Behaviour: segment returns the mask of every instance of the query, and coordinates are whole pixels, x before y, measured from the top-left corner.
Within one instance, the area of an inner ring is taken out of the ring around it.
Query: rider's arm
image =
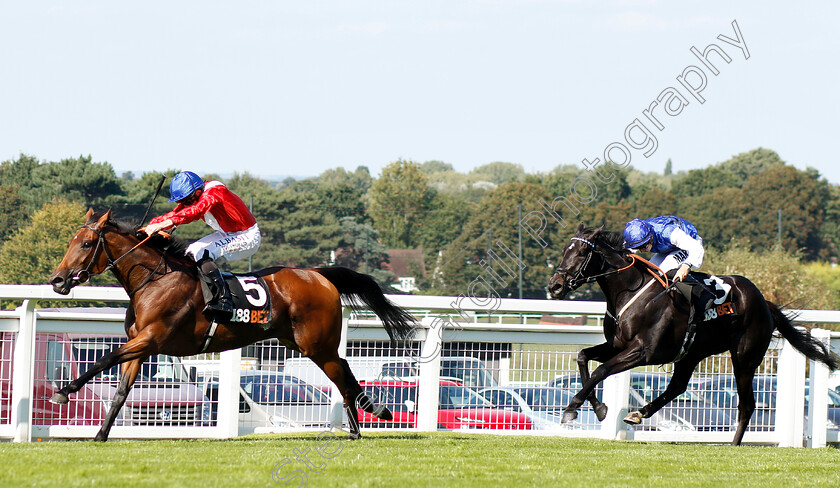
[[[201,218],[208,212],[216,200],[212,192],[204,191],[198,201],[192,205],[187,206],[179,205],[172,211],[162,216],[163,220],[169,219],[173,225],[181,225],[192,222]]]
[[[677,247],[686,251],[688,255],[682,263],[687,265],[696,270],[702,266],[704,255],[704,249],[702,243],[702,239],[698,238],[693,238],[681,229],[675,229],[671,234],[670,239],[672,244]]]

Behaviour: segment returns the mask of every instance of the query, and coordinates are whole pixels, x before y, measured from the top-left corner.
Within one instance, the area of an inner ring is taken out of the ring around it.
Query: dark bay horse
[[[242,347],[264,339],[276,338],[288,348],[298,351],[316,363],[337,387],[344,398],[350,420],[351,438],[359,438],[357,406],[385,420],[392,420],[392,413],[383,406],[374,404],[366,397],[345,360],[338,355],[342,323],[341,296],[369,307],[382,320],[393,344],[411,338],[416,324],[408,313],[388,301],[372,277],[341,267],[309,269],[289,268],[272,268],[255,273],[264,279],[269,289],[272,320],[267,329],[245,324],[219,323],[212,336],[207,335],[212,323],[203,315],[204,298],[194,262],[184,254],[186,242],[156,235],[146,241],[146,235],[128,223],[111,219],[111,211],[96,215],[90,209],[85,217],[86,222],[71,240],[66,254],[49,280],[57,293],[64,294],[93,275],[111,270],[130,297],[125,323],[128,340],[123,346],[97,360],[89,370],[57,392],[50,401],[60,404],[68,403],[69,395],[76,392],[97,374],[122,363],[122,377],[111,406],[95,439],[104,441],[136,378],[143,362],[152,355],[190,356],[203,352],[218,352]]]
[[[739,446],[755,408],[755,402],[752,383],[757,367],[761,364],[775,329],[798,350],[809,358],[823,362],[833,370],[838,368],[838,360],[822,343],[797,330],[776,305],[766,300],[754,284],[743,276],[722,276],[723,281],[731,286],[730,297],[736,311],[735,315],[724,315],[699,325],[693,342],[687,351],[683,351],[688,325],[689,304],[681,294],[667,294],[656,300],[665,289],[661,283],[648,286],[656,273],[650,266],[623,248],[623,235],[598,228],[587,228],[581,224],[564,253],[562,261],[549,281],[548,290],[552,298],[562,299],[570,292],[585,283],[596,281],[606,297],[607,313],[604,323],[605,343],[580,350],[577,360],[583,385],[564,412],[564,421],[574,420],[582,403],[588,399],[601,420],[606,416],[606,407],[594,395],[595,386],[608,376],[640,366],[675,363],[672,377],[665,391],[658,397],[624,419],[628,424],[638,424],[685,391],[695,368],[705,357],[730,351],[738,394],[738,426],[732,443]],[[603,363],[590,374],[587,363],[590,359]]]

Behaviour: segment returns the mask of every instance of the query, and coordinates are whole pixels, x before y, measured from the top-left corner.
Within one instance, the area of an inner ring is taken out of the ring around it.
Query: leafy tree
[[[736,155],[719,165],[721,169],[735,176],[737,186],[743,186],[752,177],[774,167],[786,164],[775,151],[758,147],[759,148]]]
[[[716,274],[733,274],[745,276],[756,284],[766,299],[784,307],[822,309],[835,307],[838,301],[838,294],[808,272],[806,267],[802,262],[800,252],[783,251],[778,247],[771,247],[762,251],[754,251],[754,245],[745,240],[731,240],[724,251],[710,250],[704,262],[704,271]]]
[[[370,225],[357,222],[354,217],[345,217],[340,220],[340,239],[338,247],[335,252],[335,265],[342,266],[370,275],[384,288],[388,289],[395,280],[394,274],[384,269],[389,261],[388,249],[378,240],[378,232]]]
[[[672,185],[672,192],[679,199],[701,196],[712,192],[720,188],[733,188],[738,187],[739,181],[737,175],[717,165],[708,167],[703,169],[690,170],[687,175],[674,181]]]
[[[521,165],[512,163],[502,162],[494,162],[477,167],[470,172],[469,176],[476,176],[480,179],[492,182],[499,185],[512,181],[519,181],[524,178],[525,173]]]
[[[647,218],[662,215],[673,215],[678,213],[678,201],[676,196],[669,192],[657,186],[641,186],[633,189],[631,199],[634,208],[633,215],[642,218]]]
[[[665,168],[663,174],[665,176],[671,176],[673,173],[673,166],[671,158],[669,158],[666,163]]]
[[[502,280],[502,284],[495,281],[491,284],[501,297],[518,297],[518,266],[517,261],[519,234],[518,203],[523,205],[523,218],[532,210],[538,207],[537,200],[548,198],[548,194],[541,186],[530,183],[510,182],[490,192],[481,202],[464,226],[463,231],[447,248],[439,265],[435,291],[447,294],[457,294],[486,293],[485,288],[470,290],[471,283],[481,276],[487,276],[488,272],[482,261],[496,271]],[[555,244],[555,237],[548,230],[543,235],[547,248],[543,247],[523,230],[522,234],[523,256],[523,298],[545,298],[544,289],[550,274],[545,261],[559,249]],[[513,257],[509,256],[496,244],[500,240],[512,253]],[[489,252],[491,245],[499,260],[492,259]],[[504,271],[503,265],[514,271],[512,276]]]
[[[347,185],[364,193],[368,191],[373,183],[373,179],[370,174],[369,169],[365,166],[358,166],[355,171],[351,173],[342,168],[329,169],[323,172],[317,179],[318,183],[326,186]]]
[[[423,220],[418,232],[420,244],[424,250],[424,257],[427,263],[434,262],[439,251],[444,249],[451,243],[456,240],[463,230],[464,226],[474,212],[477,205],[456,194],[437,194],[432,200],[429,211]]]
[[[57,267],[67,250],[69,241],[76,233],[83,222],[85,207],[79,203],[56,199],[46,204],[32,215],[31,222],[19,229],[0,249],[0,283],[9,284],[47,284],[49,276]],[[91,282],[100,286],[117,284],[116,280],[110,272],[92,278]],[[45,302],[42,306],[51,306]]]
[[[441,161],[434,160],[430,161],[427,161],[420,165],[420,169],[427,175],[431,175],[435,173],[450,172],[454,172],[454,168],[451,164]]]
[[[24,210],[23,201],[19,193],[19,187],[16,185],[0,185],[0,242],[4,241],[25,221],[27,217]]]
[[[741,191],[742,206],[745,210],[740,234],[750,239],[758,249],[766,249],[772,246],[776,239],[778,229],[777,218],[777,210],[782,209],[782,244],[787,249],[804,249],[807,259],[814,259],[821,255],[825,256],[825,245],[820,238],[820,230],[824,218],[826,205],[830,194],[827,182],[820,179],[819,174],[814,170],[801,171],[791,166],[775,166],[751,177]]]
[[[399,160],[386,166],[371,188],[368,212],[373,219],[375,228],[379,231],[384,243],[391,248],[413,248],[419,245],[418,226],[429,210],[435,191],[427,186],[427,178],[415,162]]]

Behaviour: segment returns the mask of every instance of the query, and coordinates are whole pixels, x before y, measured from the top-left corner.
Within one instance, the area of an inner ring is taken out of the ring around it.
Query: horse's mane
[[[173,236],[169,238],[165,238],[159,235],[154,235],[146,244],[174,258],[187,258],[186,250],[189,245],[189,242],[181,238]],[[141,240],[146,238],[146,234],[139,231],[140,226],[134,219],[126,217],[112,217],[108,221],[108,225],[112,226],[119,232],[132,235]],[[105,212],[98,212],[93,214],[89,222],[94,222],[103,216]]]
[[[617,252],[621,253],[625,252],[623,232],[617,232],[609,231],[599,227],[599,228],[590,227],[585,229],[577,234],[582,235],[586,235],[592,238],[597,238],[614,249]]]

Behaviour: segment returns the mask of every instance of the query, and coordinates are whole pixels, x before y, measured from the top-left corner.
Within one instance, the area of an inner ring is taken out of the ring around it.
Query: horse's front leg
[[[581,381],[582,385],[589,381],[590,375],[588,364],[589,360],[594,360],[603,363],[615,356],[618,352],[611,343],[606,342],[592,347],[582,349],[577,356],[577,363],[579,368]],[[587,398],[591,405],[599,421],[603,421],[609,408],[597,398],[594,388],[592,392]]]
[[[103,356],[95,362],[91,368],[57,392],[50,398],[50,402],[63,406],[69,402],[69,395],[78,391],[97,374],[119,364],[141,358],[146,358],[157,353],[155,349],[156,345],[152,328],[146,328],[136,337],[110,353]]]
[[[107,441],[110,430],[118,414],[125,402],[128,394],[133,385],[140,370],[142,363],[148,358],[140,358],[122,364],[122,377],[118,388],[112,400],[111,406],[104,420],[103,424],[94,439],[96,441]]]
[[[607,377],[645,364],[644,348],[642,342],[638,342],[631,343],[629,347],[619,352],[596,369],[578,392],[564,411],[563,422],[570,422],[577,418],[577,411],[586,399],[593,393],[596,386]]]

